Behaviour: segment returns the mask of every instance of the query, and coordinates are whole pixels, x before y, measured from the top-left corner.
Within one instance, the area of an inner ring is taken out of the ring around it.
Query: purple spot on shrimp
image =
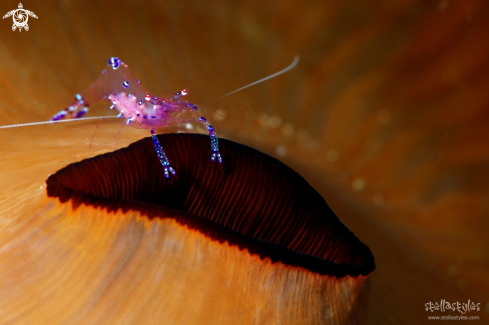
[[[138,84],[142,84],[141,83],[137,78],[136,81]]]
[[[108,72],[104,69],[102,72],[102,74],[106,74]]]
[[[108,65],[112,66],[112,67],[114,70],[118,68],[120,65],[121,61],[116,57],[111,57],[108,62]]]
[[[85,107],[83,108],[76,112],[76,113],[74,117],[75,118],[80,118],[84,116],[88,111],[89,110]]]
[[[129,85],[128,81],[124,81],[122,84],[124,88],[128,88],[129,86]]]
[[[66,115],[67,114],[66,110],[62,110],[51,118],[51,121],[57,121],[63,119]]]

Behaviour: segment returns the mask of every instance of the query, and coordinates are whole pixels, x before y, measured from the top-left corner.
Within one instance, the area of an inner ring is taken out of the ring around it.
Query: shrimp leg
[[[210,123],[203,117],[197,117],[195,118],[191,118],[179,120],[179,124],[189,123],[193,123],[198,122],[203,124],[206,128],[208,132],[210,138],[211,146],[211,162],[213,165],[216,160],[217,160],[221,166],[222,169],[222,158],[219,150],[218,139],[217,135],[214,129]]]
[[[155,134],[155,130],[151,128],[152,139],[155,150],[156,153],[164,169],[165,176],[167,179],[170,177],[170,173],[174,175],[176,178],[176,173],[172,167],[171,167],[168,159],[158,139]]]

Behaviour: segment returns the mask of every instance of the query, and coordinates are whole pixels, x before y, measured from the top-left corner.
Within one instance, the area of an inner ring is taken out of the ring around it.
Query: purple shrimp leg
[[[212,165],[217,159],[222,169],[222,158],[219,151],[218,138],[214,129],[210,123],[203,117],[199,117],[194,119],[187,119],[181,120],[177,123],[185,123],[200,122],[205,125],[210,137],[211,143],[211,148],[212,152],[211,159]],[[180,98],[187,95],[187,91],[185,89],[179,92],[178,92],[173,95],[173,100],[179,104],[181,103]],[[196,111],[198,110],[197,106],[189,102],[185,102],[184,106]]]
[[[218,138],[214,129],[211,125],[204,117],[199,117],[201,118],[197,118],[197,120],[205,125],[208,131],[210,137],[212,154],[211,157],[211,162],[214,163],[216,159],[218,160],[221,167],[222,169],[222,159],[219,150],[218,142]]]
[[[211,160],[212,164],[217,160],[221,166],[222,169],[222,158],[220,154],[217,135],[214,129],[210,123],[203,117],[196,117],[198,118],[184,119],[179,121],[180,124],[187,123],[199,122],[205,125],[206,128],[210,137],[212,154],[211,155]],[[190,103],[188,103],[189,106],[195,110],[199,109],[194,105],[195,104]]]
[[[171,167],[167,157],[158,139],[155,134],[155,130],[151,128],[152,139],[156,153],[160,161],[160,162],[164,168],[165,177],[168,179],[170,177],[170,173],[174,175],[175,177],[176,173],[172,167]]]
[[[63,119],[68,115],[69,117],[77,119],[82,117],[88,112],[88,108],[89,104],[84,100],[80,94],[77,94],[74,99],[73,104],[54,115],[51,119],[51,121],[57,121]]]

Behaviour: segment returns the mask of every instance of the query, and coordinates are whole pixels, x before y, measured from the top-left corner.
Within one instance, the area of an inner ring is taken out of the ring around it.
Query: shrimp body
[[[222,165],[222,159],[219,151],[218,140],[214,129],[205,118],[199,115],[197,106],[187,101],[182,101],[181,97],[187,95],[186,89],[176,93],[170,98],[164,98],[149,95],[139,80],[135,77],[126,64],[115,57],[111,57],[108,62],[109,68],[103,71],[96,81],[76,96],[72,104],[52,117],[50,121],[57,121],[67,118],[77,119],[83,117],[87,112],[90,104],[103,99],[109,99],[113,105],[109,108],[119,111],[118,118],[124,118],[127,125],[150,130],[156,154],[164,169],[165,177],[169,178],[170,174],[177,175],[171,166],[165,153],[155,134],[155,128],[187,123],[198,122],[203,124],[207,129],[211,142],[211,163],[217,161]]]
[[[41,125],[82,120],[114,118],[116,116],[88,117],[83,117],[88,111],[89,105],[105,98],[113,103],[110,108],[120,111],[117,117],[125,119],[125,124],[140,128],[149,129],[151,133],[155,151],[158,158],[164,169],[165,177],[169,178],[171,174],[175,176],[176,172],[170,165],[169,161],[155,133],[155,128],[196,122],[201,123],[206,127],[210,138],[211,150],[211,163],[218,161],[222,168],[222,159],[219,149],[218,139],[215,130],[206,119],[199,114],[197,106],[187,101],[182,101],[181,97],[188,95],[185,89],[168,98],[157,97],[149,95],[139,80],[135,77],[126,64],[116,57],[111,57],[108,62],[109,68],[103,71],[96,81],[76,96],[71,105],[56,114],[48,121],[35,122],[0,126],[0,129]],[[299,55],[296,55],[292,63],[284,69],[228,93],[212,101],[207,104],[257,84],[278,76],[294,68],[299,61]]]

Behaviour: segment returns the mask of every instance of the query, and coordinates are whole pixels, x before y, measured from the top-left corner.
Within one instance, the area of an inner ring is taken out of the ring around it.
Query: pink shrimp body
[[[112,103],[111,109],[117,109],[119,113],[118,117],[126,119],[126,124],[139,128],[150,129],[155,150],[160,161],[164,168],[165,175],[167,179],[171,174],[176,174],[170,165],[165,153],[155,134],[155,128],[179,124],[197,122],[204,124],[210,136],[212,153],[211,162],[218,161],[221,165],[222,161],[218,146],[218,141],[215,131],[205,118],[200,116],[197,112],[198,108],[193,104],[187,101],[182,101],[181,97],[187,94],[186,89],[178,92],[170,98],[165,98],[150,96],[139,81],[135,77],[126,64],[115,57],[108,60],[109,69],[103,71],[99,78],[91,85],[76,96],[72,104],[52,117],[50,121],[57,121],[67,117],[76,119],[84,116],[88,111],[89,105],[102,99],[109,99]]]
[[[169,178],[170,174],[176,175],[155,133],[155,128],[179,124],[198,122],[205,126],[209,134],[211,146],[211,160],[212,164],[217,160],[222,168],[222,160],[219,150],[218,139],[215,130],[206,119],[198,114],[198,107],[187,101],[182,101],[181,97],[187,95],[186,89],[176,93],[170,98],[162,98],[149,95],[140,82],[133,74],[125,63],[113,56],[108,62],[109,69],[103,70],[99,78],[87,88],[77,95],[71,105],[56,114],[48,121],[35,122],[0,126],[0,129],[66,122],[81,120],[86,120],[112,118],[116,116],[90,117],[83,117],[88,111],[89,104],[104,99],[112,101],[111,109],[119,110],[118,118],[125,118],[125,123],[138,128],[150,129],[156,154],[164,169],[165,177]],[[280,75],[294,68],[299,61],[299,55],[296,55],[292,63],[284,69],[228,93],[208,103],[214,102],[224,97]]]
[[[211,146],[211,163],[217,161],[222,165],[222,160],[219,150],[218,139],[214,129],[206,119],[197,113],[198,107],[187,101],[182,101],[181,98],[187,94],[186,89],[176,93],[170,98],[162,98],[149,95],[140,82],[133,74],[125,63],[113,56],[108,62],[109,69],[103,71],[99,78],[91,85],[76,96],[72,104],[52,117],[49,122],[40,122],[6,126],[0,126],[0,128],[34,125],[59,122],[67,117],[71,119],[80,119],[87,113],[89,104],[106,98],[112,102],[111,108],[119,111],[118,118],[125,118],[126,124],[141,128],[150,129],[155,151],[164,169],[166,178],[170,178],[170,173],[176,175],[168,160],[164,151],[155,134],[155,128],[187,123],[200,122],[206,127],[210,138]],[[215,101],[239,91],[280,75],[294,68],[299,61],[299,55],[296,55],[293,62],[285,68],[273,74],[235,90],[214,100]]]

